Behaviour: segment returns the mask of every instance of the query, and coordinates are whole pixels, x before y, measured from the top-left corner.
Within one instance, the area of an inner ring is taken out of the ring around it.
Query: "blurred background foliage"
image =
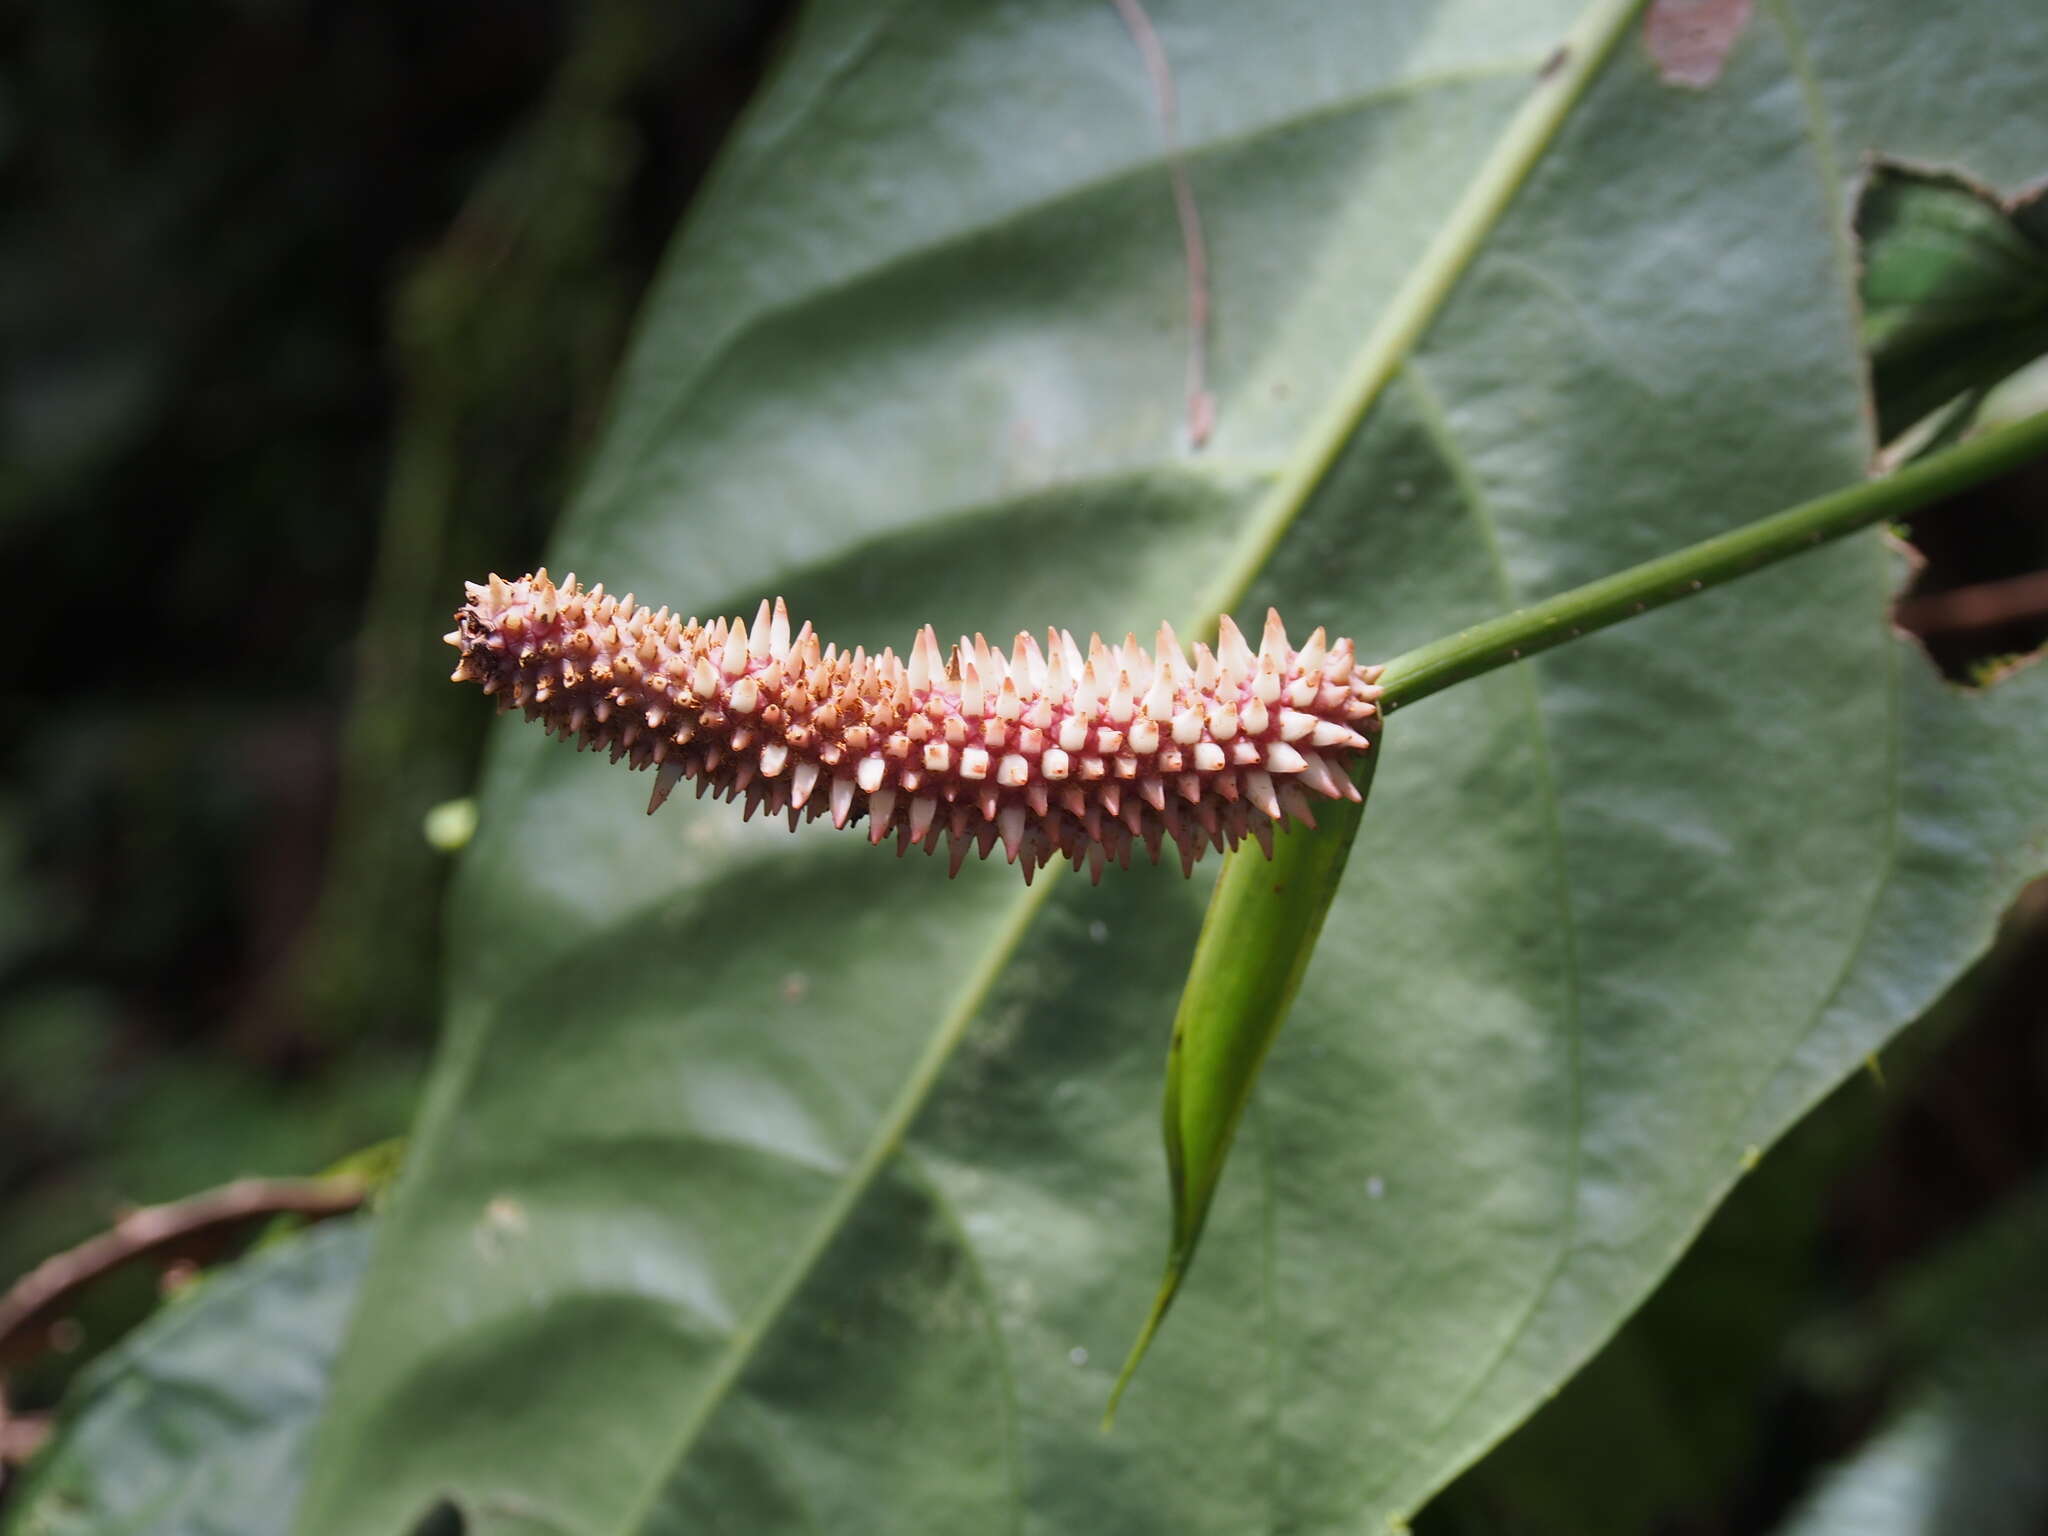
[[[17,592],[0,787],[0,1280],[90,1235],[127,1205],[175,1198],[245,1173],[306,1174],[404,1129],[432,1038],[443,854],[422,830],[430,809],[467,792],[487,712],[443,689],[442,623],[462,576],[527,568],[580,465],[634,308],[677,219],[773,49],[787,6],[738,0],[438,0],[435,5],[73,0],[0,7],[1,534]],[[2048,1302],[2036,1283],[2048,1258],[2048,890],[2017,906],[2002,942],[1940,1009],[1765,1158],[1651,1302],[1567,1390],[1431,1507],[1421,1529],[1457,1533],[1845,1531],[1928,1493],[1933,1466],[1969,1447],[1995,1510],[1931,1529],[2047,1531]],[[1911,530],[1928,563],[1902,613],[1959,681],[2048,637],[2048,469],[1977,491]],[[100,1284],[12,1366],[6,1406],[36,1424],[87,1362],[156,1305],[157,1274],[141,1265]]]
[[[255,0],[192,5],[70,0],[0,7],[0,324],[7,338],[0,412],[0,528],[26,652],[9,670],[11,732],[0,748],[0,1269],[8,1278],[98,1229],[123,1205],[169,1199],[242,1174],[310,1171],[404,1128],[434,1027],[439,902],[445,859],[421,833],[428,809],[467,790],[488,712],[447,706],[441,633],[463,576],[530,563],[597,421],[628,320],[679,213],[764,62],[779,7],[630,0],[444,0],[427,6]],[[9,1383],[17,1409],[47,1405],[74,1367],[151,1305],[151,1276],[133,1273],[98,1288],[50,1355]]]

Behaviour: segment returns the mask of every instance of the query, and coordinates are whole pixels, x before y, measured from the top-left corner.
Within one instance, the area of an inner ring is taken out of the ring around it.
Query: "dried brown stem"
[[[47,1325],[58,1317],[72,1297],[101,1278],[145,1257],[175,1258],[224,1238],[235,1228],[259,1218],[296,1214],[316,1221],[356,1210],[366,1197],[367,1185],[355,1177],[308,1179],[245,1179],[174,1202],[137,1209],[121,1217],[109,1230],[48,1259],[17,1281],[0,1299],[0,1364],[30,1359],[44,1348]]]
[[[1919,634],[1986,628],[2048,615],[2048,571],[2036,571],[2019,576],[1906,598],[1898,605],[1897,618],[1902,627]]]

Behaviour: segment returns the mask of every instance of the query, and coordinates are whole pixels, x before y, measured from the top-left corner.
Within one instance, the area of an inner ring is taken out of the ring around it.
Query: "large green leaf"
[[[707,803],[644,820],[645,784],[514,729],[497,742],[461,887],[444,1054],[335,1387],[303,1528],[393,1532],[445,1494],[483,1531],[1365,1531],[1412,1509],[1565,1379],[1643,1296],[1760,1146],[1957,974],[2040,849],[2048,687],[2037,669],[1978,699],[1949,692],[1884,622],[1898,572],[1877,539],[1858,540],[1451,692],[1395,719],[1371,819],[1210,1219],[1203,1260],[1109,1438],[1094,1428],[1162,1247],[1157,1066],[1209,882],[1159,870],[1022,889],[1011,869],[894,862],[857,838],[747,824]],[[1156,7],[1212,250],[1218,432],[1199,453],[1183,437],[1184,272],[1146,76],[1113,11],[1092,0],[871,4],[814,6],[690,222],[647,316],[604,452],[551,555],[590,576],[708,615],[778,592],[841,644],[901,643],[926,619],[945,631],[1199,623],[1202,592],[1267,603],[1383,654],[1861,476],[1870,453],[1846,208],[1863,153],[1955,163],[2000,186],[2048,171],[2037,101],[2048,15],[1985,0],[1932,14],[1907,0],[1763,3],[1710,88],[1667,87],[1632,35],[1601,54],[1628,6],[1515,0]]]
[[[267,1247],[204,1281],[196,1293],[169,1306],[87,1369],[66,1407],[59,1435],[34,1463],[5,1526],[12,1536],[141,1536],[145,1533],[273,1532],[285,1529],[304,1482],[314,1423],[326,1395],[333,1358],[371,1247],[369,1219],[350,1217]]]

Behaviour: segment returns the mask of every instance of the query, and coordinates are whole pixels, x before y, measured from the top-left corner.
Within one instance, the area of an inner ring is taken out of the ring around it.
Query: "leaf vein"
[[[646,1528],[669,1479],[686,1460],[713,1414],[735,1387],[764,1340],[897,1148],[979,1007],[1066,870],[1056,864],[1019,896],[992,946],[938,1024],[904,1084],[881,1117],[875,1132],[843,1184],[809,1227],[791,1259],[731,1337],[696,1403],[690,1407],[674,1439],[675,1450],[623,1528],[629,1532]]]
[[[1023,1530],[1025,1513],[1020,1432],[1021,1409],[1015,1364],[1008,1339],[1003,1332],[995,1292],[984,1263],[949,1192],[919,1154],[906,1145],[899,1157],[908,1178],[924,1193],[959,1248],[979,1297],[987,1324],[987,1334],[997,1359],[1004,1424],[1005,1466],[1010,1486],[1014,1517],[1008,1528],[1014,1533]]]
[[[1566,1024],[1569,1070],[1569,1148],[1563,1206],[1564,1222],[1553,1261],[1536,1284],[1523,1311],[1467,1386],[1429,1428],[1425,1438],[1432,1442],[1479,1396],[1529,1331],[1576,1252],[1583,1168],[1584,1106],[1584,1024],[1578,926],[1571,887],[1555,760],[1544,716],[1539,666],[1527,661],[1511,670],[1526,680],[1525,693],[1542,803],[1545,810],[1564,967]],[[1425,431],[1468,506],[1487,550],[1503,611],[1520,606],[1501,547],[1496,519],[1473,467],[1456,438],[1439,395],[1412,358],[1401,367],[1400,375]],[[1380,1497],[1394,1480],[1390,1475],[1369,1492],[1368,1499]]]

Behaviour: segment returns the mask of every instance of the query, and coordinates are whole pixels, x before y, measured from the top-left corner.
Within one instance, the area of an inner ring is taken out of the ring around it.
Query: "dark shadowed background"
[[[489,711],[446,688],[440,634],[466,575],[531,564],[599,417],[632,312],[678,217],[765,62],[781,6],[537,0],[169,5],[69,0],[0,11],[0,324],[6,338],[0,520],[21,654],[4,684],[11,728],[0,754],[0,1277],[90,1235],[125,1205],[174,1198],[244,1173],[307,1173],[403,1129],[434,1032],[438,907],[446,861],[421,831],[429,808],[466,792]],[[46,1404],[72,1367],[152,1303],[150,1275],[104,1285],[46,1353],[9,1383],[17,1411]]]

